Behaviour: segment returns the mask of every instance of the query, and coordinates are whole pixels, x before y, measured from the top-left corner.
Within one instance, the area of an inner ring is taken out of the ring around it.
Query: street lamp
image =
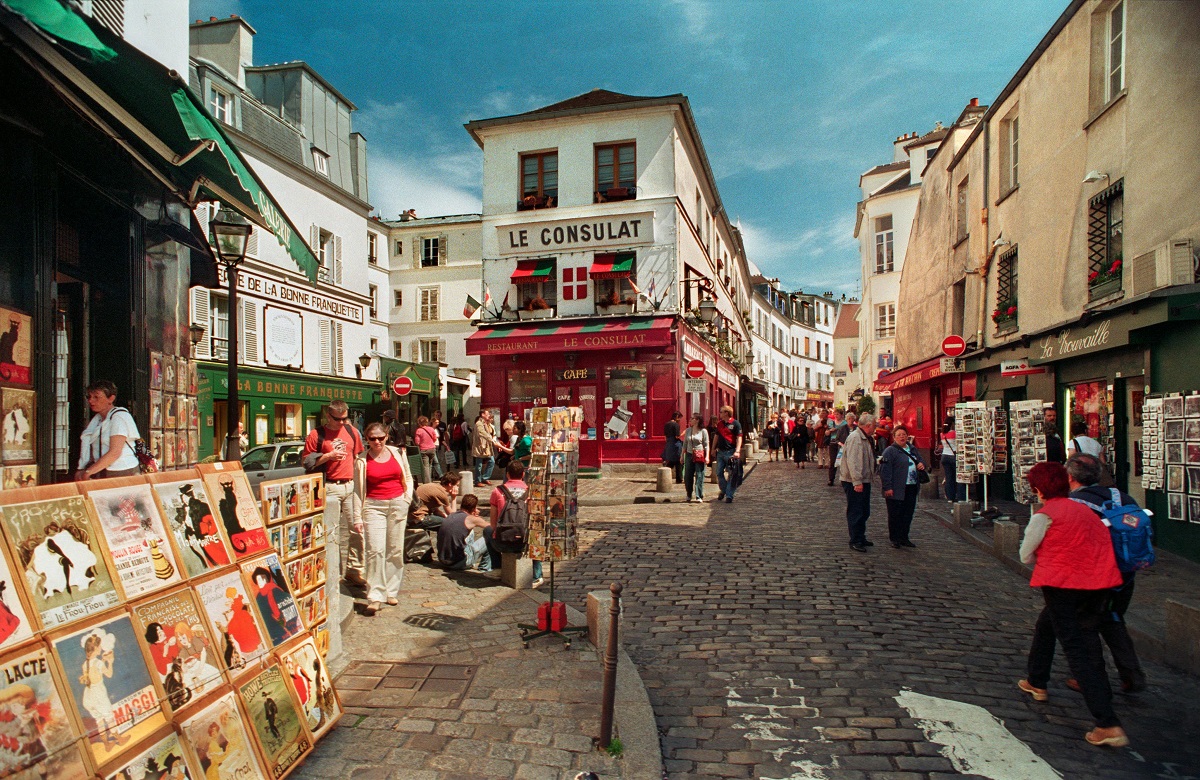
[[[193,352],[192,356],[193,358],[196,346],[204,337],[206,330],[205,326],[197,324],[191,324],[188,329],[189,337]]]
[[[240,438],[238,432],[240,417],[238,390],[238,317],[237,284],[238,268],[245,258],[249,238],[253,228],[241,215],[227,208],[222,208],[210,223],[210,229],[218,260],[224,267],[228,286],[227,411],[227,435],[224,459],[229,460],[240,460]]]
[[[718,314],[718,309],[715,300],[709,298],[705,298],[699,302],[699,316],[702,322],[706,324],[711,325],[715,320]]]
[[[363,373],[369,366],[372,360],[371,354],[365,353],[358,357],[358,365],[355,367],[357,378],[361,379]]]

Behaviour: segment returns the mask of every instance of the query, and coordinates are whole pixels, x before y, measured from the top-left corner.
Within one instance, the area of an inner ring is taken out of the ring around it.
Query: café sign
[[[556,381],[577,381],[594,380],[597,376],[596,368],[569,368],[555,370],[555,377]]]
[[[1044,337],[1035,347],[1034,353],[1030,359],[1030,363],[1037,364],[1078,356],[1104,350],[1123,343],[1126,339],[1115,336],[1109,319],[1090,326],[1064,329],[1055,334]]]
[[[599,216],[577,219],[542,221],[497,226],[499,251],[501,255],[520,255],[547,252],[614,248],[653,244],[654,239],[654,213],[645,213]]]
[[[273,303],[282,304],[360,325],[365,324],[365,310],[363,305],[329,295],[313,287],[297,285],[244,270],[239,270],[237,281],[238,292]],[[218,264],[218,280],[223,287],[228,286],[224,268]]]

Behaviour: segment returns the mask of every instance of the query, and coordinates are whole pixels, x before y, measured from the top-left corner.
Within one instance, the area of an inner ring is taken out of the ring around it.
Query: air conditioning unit
[[[1174,239],[1161,244],[1150,251],[1133,258],[1130,264],[1130,294],[1134,297],[1168,286],[1191,284],[1195,278],[1195,272],[1191,239]]]

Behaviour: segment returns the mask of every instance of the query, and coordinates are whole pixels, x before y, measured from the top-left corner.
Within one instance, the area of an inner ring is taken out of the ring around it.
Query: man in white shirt
[[[86,392],[88,405],[95,414],[81,435],[81,449],[78,467],[74,477],[77,482],[93,478],[132,476],[140,474],[140,465],[133,447],[134,443],[140,436],[133,416],[126,408],[114,406],[118,390],[113,382],[106,380],[100,380],[88,385]]]

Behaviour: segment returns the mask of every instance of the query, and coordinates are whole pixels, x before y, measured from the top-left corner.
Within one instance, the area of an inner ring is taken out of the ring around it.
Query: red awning
[[[874,391],[893,391],[921,383],[942,376],[940,365],[941,357],[936,357],[915,365],[900,369],[874,381],[873,386]]]
[[[633,263],[636,253],[604,253],[606,254],[595,254],[593,263],[590,269],[590,274],[593,279],[608,279],[627,278],[631,276]]]
[[[513,284],[534,284],[552,279],[555,262],[553,259],[518,260],[517,268],[510,279]]]
[[[467,355],[530,353],[534,352],[621,349],[672,345],[672,317],[651,318],[598,323],[586,320],[565,323],[555,320],[548,320],[543,324],[534,323],[486,325],[467,338]]]

